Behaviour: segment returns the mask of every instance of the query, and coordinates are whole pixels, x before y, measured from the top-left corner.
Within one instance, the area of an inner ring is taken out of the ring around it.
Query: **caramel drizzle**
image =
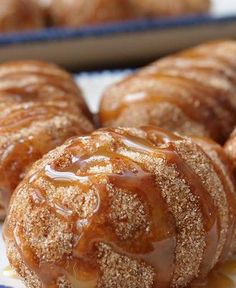
[[[108,98],[107,105],[101,105],[100,118],[105,125],[113,121],[122,116],[123,111],[130,106],[142,103],[147,104],[148,102],[150,106],[166,102],[178,108],[191,120],[203,125],[210,136],[219,142],[222,143],[233,129],[236,121],[236,103],[234,99],[234,88],[236,81],[236,75],[234,67],[235,63],[235,42],[229,48],[227,40],[224,46],[224,43],[204,45],[196,48],[185,51],[171,57],[164,58],[139,71],[134,75],[116,85],[104,95],[104,104]],[[213,77],[224,78],[227,87],[221,88],[210,81]],[[139,81],[143,83],[142,87],[137,86],[135,81]],[[229,56],[222,53],[223,50],[230,51]],[[111,101],[113,95],[113,101],[112,105],[108,105]],[[129,94],[129,89],[135,91]],[[149,81],[153,81],[149,88]],[[173,87],[175,90],[174,94],[172,91]]]
[[[92,267],[94,278],[98,277],[98,273],[96,263],[94,263],[94,248],[98,242],[104,242],[109,244],[114,247],[119,252],[126,251],[127,255],[136,258],[146,261],[162,272],[155,281],[162,287],[168,287],[170,283],[173,273],[174,265],[175,237],[174,220],[168,211],[168,206],[164,201],[158,188],[154,182],[152,177],[142,164],[138,164],[118,153],[118,151],[112,152],[103,148],[91,156],[81,156],[73,155],[71,165],[65,169],[58,171],[50,165],[47,165],[40,175],[45,178],[56,186],[70,183],[78,185],[85,191],[89,190],[90,185],[96,187],[98,201],[93,214],[89,219],[79,219],[71,210],[56,203],[51,207],[47,201],[47,196],[36,189],[32,199],[36,205],[47,205],[53,212],[58,214],[65,219],[74,223],[75,235],[79,234],[74,247],[73,260],[63,259],[63,264],[66,260],[67,265],[57,263],[52,266],[56,268],[53,273],[47,273],[53,269],[48,266],[37,268],[37,264],[29,262],[29,258],[25,258],[25,251],[31,250],[25,241],[21,239],[19,231],[14,231],[13,237],[16,241],[19,251],[30,269],[36,272],[44,282],[45,287],[49,287],[57,277],[63,274],[70,274],[71,270],[64,270],[63,266],[71,267],[71,265],[82,267]],[[149,237],[143,242],[148,244],[143,251],[138,250],[134,247],[129,247],[128,243],[121,243],[113,233],[109,224],[99,224],[99,219],[103,219],[109,208],[104,204],[109,202],[108,192],[106,188],[99,180],[104,177],[111,184],[118,188],[124,188],[134,192],[149,205],[149,213],[152,220],[151,235],[141,237]],[[202,261],[202,271],[211,266],[212,256],[215,252],[218,234],[216,209],[212,210],[213,206],[212,201],[197,177],[193,173],[190,168],[186,166],[170,145],[161,147],[157,147],[152,144],[151,140],[147,141],[137,137],[129,135],[122,135],[109,131],[113,138],[118,140],[126,149],[140,153],[145,154],[153,153],[153,157],[160,157],[174,163],[188,183],[192,183],[191,189],[191,193],[196,193],[203,215],[204,225],[206,232],[206,249]],[[120,157],[135,168],[133,172],[127,171],[120,175],[110,173],[99,176],[91,172],[88,172],[91,167],[98,165],[103,165],[107,162],[112,163]],[[162,130],[153,129],[159,144],[168,143],[172,139],[177,140],[178,136],[166,133]],[[155,219],[159,219],[161,217],[155,217],[155,208],[156,202],[160,206],[158,210],[166,220],[165,223],[171,223],[165,233],[159,231],[159,227],[160,223],[155,223]],[[79,144],[75,140],[68,149],[72,149]],[[151,134],[151,127],[142,128],[147,131]],[[94,228],[97,235],[93,235]],[[35,185],[32,180],[31,185]],[[170,258],[165,256],[170,254]],[[75,275],[72,277],[79,277]]]
[[[214,113],[212,110],[214,100],[210,100],[204,95],[209,94],[209,89],[202,87],[197,86],[195,81],[187,80],[179,76],[174,77],[156,72],[155,74],[147,75],[142,75],[143,79],[151,80],[151,79],[156,81],[158,85],[154,86],[150,89],[149,88],[145,89],[145,85],[143,89],[135,93],[125,94],[120,98],[120,102],[118,106],[109,107],[109,110],[102,108],[101,114],[105,115],[106,120],[113,119],[119,115],[125,108],[134,103],[139,103],[148,102],[152,103],[167,102],[176,106],[182,110],[184,114],[185,114],[191,119],[198,122],[202,122],[206,121],[206,117],[212,117]],[[175,92],[171,92],[173,91],[167,88],[171,85],[171,89],[175,88]],[[197,112],[195,105],[197,105],[198,108]],[[135,77],[139,77],[138,75]]]
[[[0,66],[0,102],[2,113],[0,120],[0,132],[3,138],[2,144],[0,148],[0,157],[2,178],[0,182],[1,193],[7,208],[11,194],[23,176],[26,170],[38,159],[44,154],[56,146],[60,144],[69,137],[83,133],[87,133],[90,128],[82,127],[83,118],[90,125],[88,120],[89,116],[85,103],[81,96],[78,88],[70,75],[53,65],[34,61],[29,61],[23,62],[19,61]],[[61,125],[67,125],[68,129],[58,130],[58,135],[52,136],[55,131],[46,130],[47,123],[53,123]],[[40,140],[34,137],[35,130],[39,138],[42,136],[46,139],[50,138],[50,141],[39,144]],[[37,123],[45,127],[45,133],[43,133],[43,128],[36,130],[31,127],[33,123]]]

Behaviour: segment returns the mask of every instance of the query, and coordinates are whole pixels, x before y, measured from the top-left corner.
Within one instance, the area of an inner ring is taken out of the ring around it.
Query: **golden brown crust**
[[[0,32],[8,32],[21,31],[28,30],[39,29],[45,26],[44,14],[42,9],[35,0],[1,0],[0,8]]]
[[[206,276],[215,265],[229,256],[235,250],[232,244],[235,237],[236,197],[234,184],[223,149],[215,143],[203,138],[184,138],[158,128],[149,126],[140,128],[125,128],[103,129],[96,131],[89,136],[74,138],[36,162],[14,194],[4,228],[4,232],[10,263],[20,276],[28,283],[28,287],[77,287],[82,286],[90,287],[129,288],[133,285],[138,288],[177,287],[184,287],[196,278]]]
[[[100,118],[102,126],[137,126],[145,124],[151,124],[187,135],[208,136],[221,143],[225,141],[233,129],[236,123],[236,102],[235,98],[236,64],[236,41],[223,41],[221,42],[215,42],[203,45],[197,47],[160,60],[146,67],[119,83],[112,86],[104,93],[100,108]]]
[[[5,64],[0,66],[0,107],[1,111],[0,118],[0,172],[1,176],[0,183],[0,209],[1,219],[4,215],[10,198],[13,191],[32,164],[50,150],[61,144],[70,137],[87,133],[92,131],[93,127],[89,119],[89,113],[80,91],[70,75],[53,65],[34,61],[24,61]]]

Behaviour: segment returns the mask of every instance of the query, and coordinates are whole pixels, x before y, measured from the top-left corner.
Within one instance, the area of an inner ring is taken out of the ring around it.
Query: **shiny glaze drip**
[[[148,80],[157,81],[157,86],[150,88],[143,89],[136,93],[125,94],[120,97],[119,102],[116,106],[103,109],[102,105],[101,110],[102,120],[103,118],[107,121],[114,119],[122,114],[123,110],[131,105],[143,103],[149,103],[155,105],[166,102],[178,107],[191,119],[196,121],[203,122],[211,117],[215,117],[212,107],[213,107],[213,100],[208,100],[204,95],[209,93],[206,88],[197,86],[196,84],[191,86],[191,80],[185,81],[180,77],[173,77],[156,72],[156,75],[148,75]],[[175,93],[171,90],[168,91],[168,86],[175,88]],[[186,98],[187,93],[189,97]],[[145,78],[143,75],[143,81]],[[198,110],[195,109],[198,107]]]
[[[236,48],[235,41],[222,41],[218,43],[208,43],[186,51],[167,57],[161,59],[148,66],[141,69],[134,74],[115,84],[106,90],[103,96],[100,108],[100,118],[101,122],[104,127],[115,126],[120,126],[127,127],[142,123],[160,126],[192,136],[198,134],[210,137],[218,142],[222,144],[228,137],[236,123],[236,103],[234,93],[236,80],[235,65],[235,56]],[[182,132],[184,118],[187,125]],[[176,115],[170,116],[171,110],[175,111]],[[195,131],[196,122],[200,128]],[[160,119],[155,119],[155,117],[160,117]]]
[[[68,162],[62,163],[59,159],[47,165],[28,180],[35,192],[30,195],[34,205],[50,209],[53,214],[59,215],[64,221],[73,224],[73,233],[75,237],[73,245],[73,254],[71,258],[66,257],[53,264],[41,263],[39,268],[37,261],[33,256],[34,252],[28,245],[23,232],[19,230],[9,231],[7,222],[5,228],[5,236],[14,240],[27,266],[38,275],[46,288],[55,287],[55,280],[61,275],[66,275],[72,283],[79,283],[85,287],[90,283],[95,283],[99,277],[100,273],[97,262],[97,244],[105,243],[113,247],[116,252],[137,259],[144,261],[155,269],[156,275],[154,287],[169,288],[175,266],[176,230],[175,220],[168,207],[155,180],[154,172],[148,168],[141,160],[133,160],[123,151],[150,156],[157,159],[163,159],[169,165],[174,165],[182,178],[186,180],[192,193],[196,198],[202,214],[204,227],[206,234],[205,238],[206,244],[201,266],[199,278],[204,277],[211,267],[213,257],[215,253],[219,232],[217,211],[210,196],[199,179],[178,154],[175,149],[174,142],[183,138],[153,127],[143,127],[144,137],[139,137],[131,133],[117,129],[106,129],[96,132],[89,137],[80,138],[71,140],[65,151],[70,156]],[[150,229],[148,233],[142,232],[134,242],[129,239],[120,240],[107,216],[109,213],[111,197],[107,184],[114,189],[124,189],[137,196],[145,205],[145,209],[150,223]],[[92,187],[95,191],[97,201],[92,213],[88,218],[82,218],[69,207],[65,207],[59,201],[49,202],[47,192],[38,188],[35,181],[40,176],[55,187],[74,185],[83,191],[88,192]],[[96,150],[91,153],[86,151],[84,142],[99,143],[101,135],[105,135],[115,140],[113,144],[96,146]],[[99,173],[95,168],[103,168]]]
[[[11,62],[0,66],[0,106],[1,110],[0,121],[0,172],[2,176],[0,180],[0,200],[5,203],[0,203],[0,213],[5,214],[12,193],[22,179],[33,163],[49,151],[60,145],[67,139],[74,136],[84,134],[93,130],[93,126],[89,121],[90,116],[87,108],[79,89],[69,74],[60,69],[55,65],[34,61],[21,61],[17,62]]]
[[[33,122],[47,121],[48,120],[59,115],[57,106],[50,105],[46,105],[42,103],[39,103],[39,104],[27,106],[23,106],[19,109],[15,111],[13,111],[7,115],[4,115],[4,117],[0,118],[0,133],[7,133],[17,131],[21,130],[20,129],[29,127]],[[62,115],[63,111],[65,113],[62,108],[61,113]]]
[[[81,227],[78,223],[82,222],[79,218],[76,223],[79,228],[78,232],[81,233],[80,229],[84,230],[83,234],[78,238],[77,247],[74,248],[74,256],[78,259],[75,261],[81,261],[86,268],[86,263],[94,262],[89,255],[94,259],[94,248],[98,242],[108,243],[123,254],[125,249],[127,256],[138,258],[146,261],[158,270],[160,275],[156,282],[164,287],[168,287],[173,272],[174,262],[174,258],[175,240],[173,227],[161,228],[160,223],[156,223],[155,219],[162,219],[163,223],[170,223],[174,224],[170,214],[166,212],[167,208],[161,196],[151,175],[142,168],[139,164],[130,162],[134,168],[133,172],[127,171],[120,174],[106,174],[106,178],[110,184],[117,188],[126,189],[135,193],[145,200],[150,205],[149,210],[158,215],[152,215],[153,223],[152,233],[145,241],[140,239],[143,243],[147,242],[146,246],[142,247],[138,247],[130,246],[129,241],[125,243],[118,241],[117,237],[111,229],[110,225],[100,227],[99,222],[99,218],[103,219],[108,207],[103,204],[109,201],[106,189],[103,185],[97,183],[96,175],[87,171],[95,165],[103,166],[106,161],[113,163],[113,161],[122,157],[119,153],[115,153],[105,149],[98,151],[91,156],[83,156],[79,158],[73,154],[73,161],[70,166],[60,172],[50,169],[52,173],[48,174],[48,165],[45,170],[47,175],[54,183],[59,181],[68,182],[79,182],[79,186],[83,185],[83,189],[86,189],[86,185],[92,184],[98,187],[98,197],[100,205],[96,209],[92,218],[85,221],[85,227]],[[158,155],[164,157],[163,151],[159,151],[150,143],[139,138],[131,136],[121,137],[122,145],[131,150],[143,153],[150,153],[154,151]],[[158,203],[160,211],[156,211],[154,203]],[[93,234],[95,229],[96,235]],[[165,254],[165,261],[163,257]]]

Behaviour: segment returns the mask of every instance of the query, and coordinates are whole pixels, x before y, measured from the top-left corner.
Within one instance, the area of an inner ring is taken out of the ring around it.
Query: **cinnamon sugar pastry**
[[[179,15],[192,14],[203,13],[208,11],[210,7],[210,0],[130,0],[130,1],[139,12],[140,14],[148,16],[174,16]]]
[[[67,139],[75,135],[79,135],[93,131],[93,126],[89,119],[90,116],[85,103],[78,88],[70,75],[57,67],[51,64],[33,61],[22,61],[0,65],[0,173],[0,218],[4,217],[9,200],[14,189],[22,179],[27,171],[35,161],[50,150],[61,144]]]
[[[135,17],[134,12],[131,8],[129,1],[125,0],[70,0],[72,1],[64,0],[51,0],[50,11],[51,16],[53,24],[61,26],[70,26],[75,27],[80,26],[84,24],[89,24],[109,22],[114,21],[123,20]]]
[[[28,30],[37,29],[43,28],[45,24],[44,21],[44,15],[43,11],[39,5],[33,0],[0,0],[0,32],[8,32]]]
[[[222,41],[205,44],[162,59],[144,68],[117,84],[111,86],[104,94],[100,108],[100,118],[102,126],[139,126],[145,124],[150,124],[158,126],[187,135],[194,135],[207,136],[221,143],[226,140],[236,124],[236,100],[235,96],[236,90],[236,41]]]
[[[222,262],[235,250],[236,229],[235,190],[224,150],[212,141],[201,138],[184,138],[152,126],[137,128],[104,129],[96,131],[89,136],[74,138],[50,153],[36,163],[18,187],[12,198],[8,216],[4,228],[4,236],[7,246],[8,257],[12,266],[25,282],[27,287],[74,288],[82,287],[91,288],[150,288],[183,287],[206,276],[217,263]]]

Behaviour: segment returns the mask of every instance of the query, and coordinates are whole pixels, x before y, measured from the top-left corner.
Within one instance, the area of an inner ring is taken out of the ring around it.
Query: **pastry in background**
[[[32,164],[50,150],[60,145],[69,138],[76,135],[82,135],[92,131],[93,127],[90,120],[91,116],[80,91],[76,84],[70,75],[53,64],[33,61],[20,61],[0,65],[0,176],[0,218],[4,218],[9,202],[10,198],[14,190]]]
[[[8,258],[12,266],[25,282],[28,288],[41,287],[131,288],[184,287],[196,280],[204,278],[215,265],[224,261],[235,251],[236,229],[236,193],[224,151],[220,146],[207,139],[194,139],[184,138],[158,128],[149,126],[138,129],[132,128],[110,128],[96,131],[88,136],[71,139],[36,163],[14,193],[4,227],[4,237],[6,242]]]
[[[171,131],[176,131],[184,135],[190,135],[207,136],[215,140],[220,143],[224,143],[236,125],[236,100],[235,96],[236,90],[236,41],[220,41],[201,45],[196,47],[162,59],[140,70],[117,84],[113,85],[106,90],[103,96],[100,107],[100,119],[102,126],[122,126],[126,127],[150,124],[165,128]]]
[[[50,0],[51,3],[50,8],[50,12],[52,24],[57,26],[78,27],[88,24],[94,24],[131,19],[147,17],[166,16],[180,15],[207,12],[210,5],[210,0],[165,0],[161,1],[149,0],[91,0]]]
[[[45,25],[44,13],[40,6],[33,0],[0,0],[0,33],[21,31],[39,29],[43,28]]]
[[[50,12],[52,24],[57,26],[76,27],[87,24],[93,24],[124,20],[135,17],[134,11],[132,11],[129,1],[125,0],[69,0],[51,0]]]
[[[45,24],[47,27],[50,27],[52,23],[51,22],[50,10],[51,2],[53,0],[35,0],[40,7],[43,12],[44,16]]]
[[[210,5],[209,0],[180,0],[176,1],[172,0],[159,1],[149,0],[141,1],[143,0],[1,0],[0,5],[0,32],[6,32],[21,31],[39,29],[49,25],[55,26],[74,27],[79,27],[83,25],[105,23],[145,17],[168,16],[185,14],[206,12]]]
[[[189,14],[194,14],[205,13],[209,11],[210,7],[210,0],[129,0],[133,5],[136,10],[141,14],[139,15],[145,15],[150,17],[165,16],[173,16]]]

